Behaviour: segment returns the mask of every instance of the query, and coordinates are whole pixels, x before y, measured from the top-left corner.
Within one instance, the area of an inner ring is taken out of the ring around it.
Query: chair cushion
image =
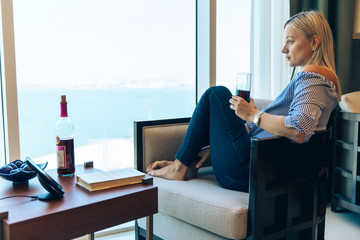
[[[209,173],[199,173],[197,178],[187,181],[177,181],[167,180],[160,178],[154,178],[154,185],[158,185],[159,205],[159,212],[160,212],[179,219],[206,230],[231,239],[242,239],[246,237],[247,231],[247,218],[249,194],[247,193],[229,190],[223,188],[219,186],[214,176],[211,172]]]

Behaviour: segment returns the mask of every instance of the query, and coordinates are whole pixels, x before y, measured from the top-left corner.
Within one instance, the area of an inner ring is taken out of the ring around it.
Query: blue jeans
[[[214,173],[220,185],[224,188],[241,191],[248,191],[249,181],[250,138],[246,130],[244,121],[235,114],[234,110],[230,109],[230,105],[229,100],[232,96],[231,92],[225,87],[221,86],[216,86],[208,89],[202,96],[195,109],[188,128],[181,146],[174,157],[188,167],[203,147],[210,145],[211,153],[211,159]]]

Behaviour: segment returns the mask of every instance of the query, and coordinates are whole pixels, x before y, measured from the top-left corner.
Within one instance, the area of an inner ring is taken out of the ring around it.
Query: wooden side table
[[[340,207],[360,214],[360,130],[359,126],[360,118],[360,114],[340,111],[338,115],[336,131],[336,143],[335,156],[333,164],[333,183],[332,190],[331,211],[338,211]]]
[[[58,177],[55,169],[48,171],[48,173],[57,181],[61,184],[65,191],[65,196],[61,199],[49,201],[43,201],[26,198],[12,198],[1,200],[0,209],[0,217],[3,212],[2,226],[0,232],[3,232],[3,239],[8,240],[51,239],[55,240],[72,239],[78,237],[133,220],[147,216],[151,226],[152,217],[158,210],[158,200],[157,187],[151,185],[137,184],[92,192],[90,192],[75,184],[75,177]],[[8,181],[0,179],[0,197],[16,195],[36,195],[46,192],[36,178],[29,181],[28,185],[14,185]],[[95,169],[85,169],[80,165],[76,167],[76,173],[91,172]],[[152,228],[148,234],[148,238],[152,240]]]

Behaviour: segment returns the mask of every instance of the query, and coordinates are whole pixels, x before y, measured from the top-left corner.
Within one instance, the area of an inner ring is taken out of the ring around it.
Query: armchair
[[[218,184],[209,166],[200,168],[197,178],[187,181],[172,181],[154,177],[154,184],[158,186],[159,202],[159,213],[154,216],[154,231],[155,239],[171,240],[176,239],[212,240],[219,239],[279,240],[302,239],[306,240],[324,239],[327,187],[326,189],[328,167],[330,163],[330,130],[317,132],[308,143],[302,144],[293,143],[286,138],[278,137],[251,140],[250,181],[249,193],[234,191],[221,188]],[[163,159],[171,160],[181,143],[186,131],[190,118],[144,121],[134,122],[135,160],[135,165],[138,170],[144,171],[149,163]],[[137,240],[144,239],[146,226],[145,219],[137,219],[135,227]]]

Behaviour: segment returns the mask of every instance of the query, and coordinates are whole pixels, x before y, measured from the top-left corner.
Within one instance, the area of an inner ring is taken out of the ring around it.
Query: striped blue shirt
[[[285,116],[285,126],[294,128],[305,136],[305,142],[309,140],[315,131],[325,130],[331,113],[338,103],[338,97],[335,86],[331,81],[318,73],[310,72],[299,72],[295,78],[291,81],[283,91],[269,106],[264,109],[265,112],[274,115],[278,115]],[[250,128],[250,137],[258,138],[271,137],[273,135],[249,122],[248,124]]]

